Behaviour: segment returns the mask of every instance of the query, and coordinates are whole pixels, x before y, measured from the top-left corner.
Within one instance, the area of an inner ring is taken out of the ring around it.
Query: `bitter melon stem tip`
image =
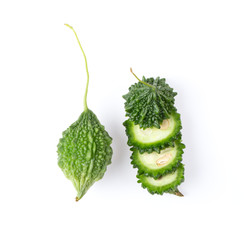
[[[77,197],[75,199],[77,203],[79,200],[79,198]]]
[[[68,24],[63,24],[66,26],[70,28],[71,28],[73,27]]]
[[[184,195],[178,190],[177,190],[173,193],[177,196],[183,197]]]
[[[156,88],[150,84],[147,83],[139,79],[133,71],[131,67],[130,70],[132,74],[133,74],[138,81],[145,85],[154,89]]]

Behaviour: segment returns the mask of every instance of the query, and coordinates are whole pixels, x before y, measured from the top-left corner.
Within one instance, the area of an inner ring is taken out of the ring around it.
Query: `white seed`
[[[161,166],[165,165],[171,160],[172,156],[172,154],[170,153],[166,153],[164,156],[158,159],[157,158],[156,164],[157,166]]]
[[[164,119],[166,120],[163,120],[162,124],[160,126],[160,130],[167,130],[170,124],[170,123],[169,119]]]

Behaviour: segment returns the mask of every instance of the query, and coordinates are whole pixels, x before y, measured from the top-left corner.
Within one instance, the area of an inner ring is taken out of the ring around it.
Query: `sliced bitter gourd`
[[[179,141],[174,142],[174,147],[169,147],[162,150],[158,154],[157,152],[147,153],[146,152],[142,154],[135,148],[133,149],[133,153],[131,157],[132,161],[131,162],[134,168],[138,167],[138,174],[144,174],[144,175],[152,177],[156,179],[163,175],[168,174],[166,173],[173,172],[179,166],[182,159],[183,150],[186,146]]]
[[[160,128],[153,127],[151,128],[142,129],[139,125],[135,125],[133,121],[127,120],[123,123],[126,128],[126,133],[128,137],[128,145],[133,146],[137,148],[142,152],[146,151],[148,152],[155,151],[159,152],[162,149],[173,143],[176,139],[180,138],[181,123],[180,118],[180,114],[176,112],[172,112],[170,118],[163,121]]]
[[[180,164],[180,165],[174,172],[166,174],[158,179],[155,179],[151,177],[143,175],[144,174],[137,175],[138,181],[138,183],[141,183],[143,188],[145,188],[152,194],[159,194],[161,195],[166,192],[174,194],[179,196],[183,196],[176,187],[181,184],[184,180],[184,168],[183,164]]]

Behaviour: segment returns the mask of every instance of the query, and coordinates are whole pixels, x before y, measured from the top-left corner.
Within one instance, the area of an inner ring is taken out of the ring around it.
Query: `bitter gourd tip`
[[[70,28],[71,28],[73,27],[68,24],[63,24],[66,26]]]
[[[174,193],[176,196],[184,197],[184,195],[177,189]]]

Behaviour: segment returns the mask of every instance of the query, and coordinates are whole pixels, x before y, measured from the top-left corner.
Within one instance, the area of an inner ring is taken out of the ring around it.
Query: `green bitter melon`
[[[126,128],[126,133],[128,137],[128,145],[133,146],[137,148],[142,152],[147,151],[158,151],[158,152],[162,149],[173,145],[174,141],[180,138],[181,123],[180,116],[177,112],[173,112],[170,114],[170,118],[166,119],[161,123],[160,128],[157,128],[154,126],[146,129],[140,128],[140,125],[135,125],[135,123],[128,119],[123,123]]]
[[[138,183],[141,183],[143,188],[145,188],[152,194],[159,194],[161,195],[166,192],[174,194],[178,196],[183,196],[183,194],[179,191],[177,187],[184,181],[184,167],[182,163],[175,171],[166,174],[157,179],[147,176],[143,174],[139,175],[140,174],[137,175],[138,181]]]
[[[133,167],[138,168],[138,172],[137,176],[143,188],[147,188],[150,193],[155,194],[162,194],[165,192],[173,193],[179,196],[183,196],[177,188],[180,183],[184,181],[184,167],[182,163],[182,156],[185,146],[181,141],[182,136],[181,131],[182,127],[180,117],[180,115],[174,105],[174,97],[176,94],[163,79],[143,78],[141,81],[131,70],[132,74],[140,81],[131,86],[128,93],[122,97],[126,100],[125,105],[126,116],[130,117],[123,124],[125,127],[128,138],[128,145],[132,147],[131,163]]]
[[[112,152],[113,152],[111,147],[112,139],[101,124],[94,113],[87,107],[87,96],[89,81],[89,75],[86,57],[75,31],[72,27],[67,24],[64,24],[73,30],[84,56],[87,75],[87,80],[84,101],[84,110],[76,122],[73,123],[68,129],[63,132],[63,136],[59,141],[58,146],[58,164],[61,169],[67,178],[71,180],[77,192],[76,201],[80,200],[91,186],[97,181],[103,177],[109,163],[111,163]]]
[[[143,77],[142,81],[137,78],[140,82],[133,85],[129,88],[129,92],[122,97],[126,100],[125,105],[126,116],[136,125],[143,129],[153,127],[160,128],[160,124],[166,119],[170,117],[171,113],[176,109],[174,106],[174,97],[177,93],[173,92],[173,89],[169,87],[170,86],[165,83],[165,79],[155,78],[147,78]],[[135,77],[137,76],[133,73]]]
[[[132,161],[131,162],[134,168],[138,168],[138,174],[144,174],[144,175],[152,177],[156,179],[164,175],[173,171],[179,166],[182,159],[183,150],[186,146],[179,141],[175,141],[174,145],[175,146],[166,148],[160,151],[160,153],[156,152],[149,153],[145,152],[146,153],[141,154],[137,148],[132,148],[133,152],[131,156]]]

